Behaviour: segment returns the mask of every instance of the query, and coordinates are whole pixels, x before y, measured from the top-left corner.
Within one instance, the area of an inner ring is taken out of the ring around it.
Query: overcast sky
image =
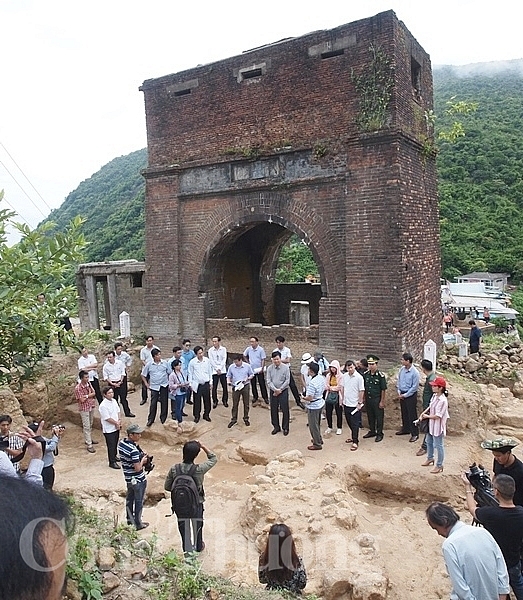
[[[2,84],[0,99],[0,189],[5,189],[5,198],[19,213],[18,219],[34,226],[53,208],[60,206],[67,194],[111,159],[144,147],[146,143],[143,95],[137,88],[145,80],[228,57],[249,49],[288,37],[296,37],[318,29],[327,29],[392,9],[431,56],[433,65],[469,63],[522,58],[521,0],[502,0],[495,2],[484,0],[322,0],[264,0],[260,2],[233,0],[196,1],[174,0],[76,0],[0,0],[0,77]]]

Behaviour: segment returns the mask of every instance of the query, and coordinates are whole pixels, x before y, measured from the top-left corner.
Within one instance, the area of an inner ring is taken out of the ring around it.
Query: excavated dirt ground
[[[251,428],[240,424],[229,430],[230,410],[220,405],[211,413],[212,423],[192,424],[192,416],[187,419],[187,432],[179,434],[157,422],[145,433],[141,444],[145,451],[154,455],[155,468],[148,478],[148,498],[143,517],[151,526],[139,534],[146,538],[156,535],[161,549],[181,548],[175,519],[168,517],[171,503],[163,497],[163,481],[170,466],[181,459],[181,445],[188,439],[199,439],[218,454],[219,462],[205,478],[206,496],[204,537],[207,547],[201,555],[203,570],[226,577],[240,584],[257,584],[257,560],[261,535],[273,522],[282,521],[291,525],[310,576],[306,591],[333,597],[408,600],[448,597],[450,586],[441,555],[441,539],[426,523],[424,510],[432,500],[451,502],[466,522],[472,521],[464,509],[464,495],[459,473],[475,460],[491,468],[491,452],[480,450],[479,443],[482,433],[472,427],[468,435],[450,435],[445,442],[446,457],[444,474],[434,475],[420,465],[425,459],[415,455],[420,443],[408,443],[408,436],[395,436],[392,429],[386,431],[384,441],[361,440],[359,450],[353,453],[345,442],[349,432],[345,425],[341,437],[334,434],[324,436],[324,450],[315,452],[308,451],[309,437],[305,413],[294,405],[291,411],[292,419],[289,436],[271,435],[270,412],[266,406],[251,408]],[[66,408],[67,430],[55,462],[57,491],[71,493],[80,498],[88,505],[124,520],[124,482],[122,472],[108,468],[104,439],[97,420],[94,438],[100,441],[95,454],[86,453],[75,405]],[[130,406],[137,417],[131,421],[145,425],[148,406],[139,406],[139,391],[129,395]],[[457,397],[457,386],[453,386],[450,398],[450,412]],[[354,587],[343,584],[348,579],[354,580]]]

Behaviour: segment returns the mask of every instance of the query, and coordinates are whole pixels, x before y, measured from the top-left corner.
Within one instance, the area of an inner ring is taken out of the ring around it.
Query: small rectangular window
[[[245,79],[249,79],[257,77],[260,77],[262,74],[262,70],[261,68],[257,68],[249,71],[243,71],[242,74],[242,78]]]
[[[321,54],[321,59],[326,59],[342,55],[344,54],[344,49],[342,48],[340,49],[323,52]]]
[[[130,278],[131,287],[134,288],[142,288],[143,286],[143,275],[142,271],[137,273],[131,273]]]
[[[236,69],[233,70],[233,73],[236,78],[238,83],[247,80],[253,80],[261,77],[266,74],[267,70],[267,63],[265,62],[256,64],[252,64],[247,67]]]
[[[174,92],[174,96],[177,97],[186,95],[191,94],[191,89],[189,88],[185,89],[184,89]]]

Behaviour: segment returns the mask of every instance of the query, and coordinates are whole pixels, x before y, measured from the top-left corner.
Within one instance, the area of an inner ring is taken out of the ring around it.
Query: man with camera
[[[144,429],[135,423],[127,427],[127,437],[120,441],[118,445],[119,454],[125,480],[127,486],[126,503],[126,514],[127,524],[136,526],[137,531],[148,527],[149,523],[142,521],[142,513],[145,493],[147,484],[146,473],[150,472],[154,467],[152,461],[153,457],[148,455],[142,450],[138,444]]]
[[[13,464],[16,472],[20,473],[19,461],[14,460],[22,454],[22,450],[24,446],[24,440],[19,436],[10,431],[10,427],[12,423],[12,417],[9,415],[0,415],[0,450],[6,453]]]
[[[481,447],[491,451],[494,459],[493,464],[493,471],[496,476],[502,474],[511,476],[515,483],[515,491],[513,500],[515,505],[523,506],[523,462],[512,453],[512,449],[520,443],[512,438],[499,438],[494,440],[485,440],[481,443]]]
[[[467,474],[463,474],[462,478],[465,484],[467,508],[476,521],[489,531],[499,546],[505,560],[509,576],[509,581],[517,600],[523,600],[523,577],[521,571],[521,562],[520,555],[523,539],[523,507],[514,505],[513,499],[515,488],[514,478],[501,474],[496,476],[493,481],[494,498],[499,502],[499,506],[477,506],[474,497],[474,491]]]

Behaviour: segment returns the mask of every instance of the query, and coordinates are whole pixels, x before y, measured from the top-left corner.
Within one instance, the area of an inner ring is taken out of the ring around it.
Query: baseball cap
[[[434,387],[435,386],[446,388],[447,387],[447,383],[445,379],[443,377],[437,376],[431,383],[430,381],[430,385]]]
[[[127,433],[130,434],[144,433],[144,428],[139,426],[138,424],[132,424],[127,427]]]

